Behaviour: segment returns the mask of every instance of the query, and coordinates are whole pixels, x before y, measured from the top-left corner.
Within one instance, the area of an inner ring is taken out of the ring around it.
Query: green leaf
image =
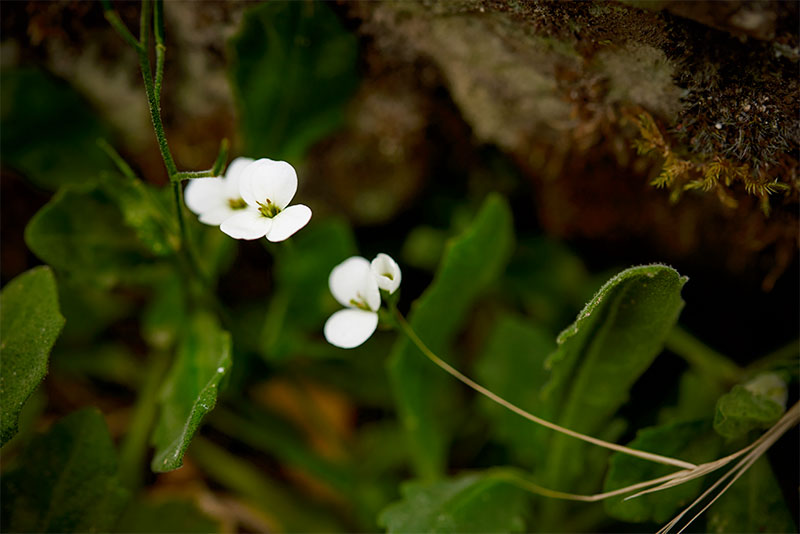
[[[244,153],[253,155],[266,154],[275,159],[299,160],[308,147],[338,127],[343,121],[345,106],[353,94],[358,82],[357,71],[358,48],[355,35],[345,30],[336,16],[325,2],[269,2],[248,10],[245,14],[241,31],[231,41],[234,56],[231,73],[239,111],[239,122],[245,144]]]
[[[2,149],[0,155],[4,164],[17,169],[36,185],[53,190],[62,185],[81,183],[103,170],[111,170],[111,162],[96,144],[96,139],[108,137],[108,130],[96,117],[89,105],[67,84],[37,69],[29,68],[15,68],[2,71],[0,129],[3,133]]]
[[[24,404],[47,373],[49,354],[64,324],[64,319],[59,310],[57,287],[50,267],[42,266],[30,270],[16,277],[4,287],[0,296],[0,389],[0,443],[4,444],[16,434],[19,414]]]
[[[743,532],[796,533],[797,529],[782,494],[779,486],[766,457],[762,457],[713,504],[707,513],[706,531],[712,533],[739,533]]]
[[[120,485],[117,476],[117,458],[103,416],[96,409],[86,409],[74,413],[55,423],[46,434],[35,437],[22,454],[20,467],[2,478],[2,531],[8,532],[107,532],[117,519],[125,504],[127,493]]]
[[[743,385],[735,385],[730,392],[719,398],[714,419],[714,429],[721,435],[727,438],[737,438],[756,428],[768,428],[782,416],[786,408],[787,390],[786,382],[776,373],[765,373],[755,377]]]
[[[155,286],[152,298],[145,309],[141,321],[142,337],[150,346],[162,350],[167,350],[173,346],[179,337],[186,321],[187,313],[186,309],[183,282],[175,272],[166,278]]]
[[[640,430],[634,440],[628,446],[635,449],[647,451],[700,463],[713,460],[721,449],[721,439],[713,433],[709,421],[693,421],[667,424]],[[698,494],[704,483],[702,477],[669,489],[652,493],[626,501],[621,497],[610,498],[604,501],[605,508],[609,515],[625,521],[634,522],[654,521],[661,523],[668,521],[683,507],[691,503]],[[610,467],[605,480],[604,491],[609,491],[662,476],[677,471],[674,467],[658,464],[616,452],[610,459]]]
[[[151,533],[155,532],[174,533],[202,533],[221,532],[221,525],[206,515],[191,501],[172,498],[168,500],[155,501],[150,499],[146,500],[142,499],[130,505],[117,524],[114,530],[121,533]]]
[[[550,376],[544,365],[546,358],[555,348],[555,343],[549,333],[523,319],[511,316],[502,316],[492,331],[485,349],[476,366],[476,375],[481,383],[500,396],[531,413],[541,413],[542,405],[539,395],[542,387]],[[498,441],[508,445],[519,462],[532,466],[546,456],[548,443],[553,432],[522,418],[507,409],[481,397],[481,403],[484,410],[490,417],[494,435]]]
[[[449,243],[442,262],[433,282],[415,304],[408,320],[420,338],[439,356],[446,358],[449,346],[477,298],[505,267],[513,241],[511,213],[506,201],[497,194],[488,197],[469,228],[462,234]],[[407,434],[414,467],[419,477],[426,479],[437,477],[443,472],[449,431],[442,422],[453,418],[448,408],[452,400],[453,379],[431,364],[404,336],[397,341],[387,364],[399,413]]]
[[[542,391],[542,400],[549,408],[542,414],[568,428],[591,435],[598,435],[606,426],[608,421],[627,400],[629,390],[636,380],[649,366],[662,349],[665,337],[674,325],[683,305],[680,292],[686,280],[673,269],[662,264],[629,268],[616,275],[605,284],[579,314],[577,320],[557,337],[558,348],[546,362],[552,373],[549,381]],[[572,491],[592,491],[588,488],[576,488],[574,482],[579,479],[586,480],[586,470],[592,468],[580,460],[585,457],[585,444],[563,434],[555,434],[550,444],[544,479],[550,487]]]
[[[160,411],[153,435],[153,443],[156,450],[151,466],[154,472],[163,472],[173,470],[182,466],[184,453],[200,425],[204,415],[213,409],[216,403],[219,384],[231,366],[231,341],[229,333],[222,330],[215,317],[206,312],[200,311],[190,318],[182,341],[178,349],[176,359],[165,380],[160,397]]]
[[[333,299],[328,288],[328,279],[331,268],[356,252],[355,240],[348,224],[338,220],[327,220],[320,223],[313,223],[292,239],[291,249],[281,250],[275,256],[275,291],[270,301],[262,337],[262,351],[267,358],[275,360],[289,356],[298,345],[311,336],[317,337],[326,319],[340,307]]]
[[[103,175],[101,186],[106,195],[114,202],[122,213],[124,224],[134,230],[139,240],[152,253],[157,256],[164,256],[174,253],[179,247],[178,229],[175,217],[165,204],[162,192],[155,189],[136,179],[121,175],[108,173]]]
[[[106,288],[121,282],[130,282],[140,280],[150,272],[154,264],[151,255],[138,241],[133,231],[124,224],[123,216],[108,195],[96,186],[63,188],[29,222],[25,231],[25,240],[28,246],[38,257],[58,271],[64,271],[76,280]]]
[[[528,499],[526,493],[508,482],[487,472],[461,476],[428,484],[413,482],[402,485],[403,500],[386,508],[379,517],[379,523],[387,528],[388,532],[395,533],[521,532],[526,531],[525,514]]]

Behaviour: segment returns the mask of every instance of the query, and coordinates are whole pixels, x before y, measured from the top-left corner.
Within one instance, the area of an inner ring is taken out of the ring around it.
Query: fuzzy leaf
[[[706,528],[707,532],[716,533],[765,532],[774,533],[796,533],[797,529],[782,493],[766,457],[762,457],[754,463],[744,475],[732,485],[708,511]]]
[[[419,337],[439,356],[447,359],[447,349],[479,295],[498,275],[506,265],[513,239],[511,213],[507,203],[502,197],[494,195],[488,198],[468,229],[449,244],[433,282],[414,305],[409,320]],[[416,473],[423,479],[435,478],[443,472],[449,431],[444,423],[451,418],[446,407],[452,400],[453,379],[429,362],[404,336],[396,342],[388,363],[388,369],[398,410],[407,435]]]
[[[734,386],[730,392],[720,397],[717,403],[714,425],[714,429],[721,435],[727,438],[734,438],[742,436],[751,430],[758,428],[767,428],[777,421],[783,414],[785,410],[787,391],[785,381],[775,373],[766,373],[756,377],[745,384]]]
[[[220,382],[231,366],[231,336],[220,327],[215,317],[206,312],[200,311],[190,318],[174,363],[165,380],[160,396],[160,411],[153,435],[153,443],[156,450],[151,465],[154,472],[170,471],[182,467],[184,454],[192,438],[198,429],[204,416],[215,407]]]
[[[380,514],[379,523],[387,528],[388,533],[416,533],[525,532],[525,513],[528,495],[515,486],[487,472],[465,475],[428,484],[413,482],[404,484],[401,491],[404,500],[391,505]]]
[[[592,435],[598,435],[628,398],[629,389],[662,349],[664,339],[675,323],[683,304],[680,292],[686,280],[673,269],[662,264],[630,268],[611,278],[582,310],[576,321],[557,337],[558,348],[546,362],[552,371],[551,378],[542,391],[542,400],[548,407],[542,415],[552,418],[565,427]],[[574,480],[585,479],[587,466],[580,459],[585,457],[586,444],[557,433],[550,442],[545,478],[550,487],[572,491],[592,489],[575,487]]]
[[[531,413],[540,413],[542,408],[539,393],[549,376],[544,364],[547,357],[555,348],[555,343],[548,333],[526,321],[512,316],[505,316],[499,320],[491,333],[486,347],[476,366],[476,375],[481,383],[497,394]],[[538,460],[546,456],[551,431],[530,422],[481,396],[481,404],[491,420],[496,438],[509,446],[517,459],[528,465],[535,465]]]
[[[153,264],[148,251],[141,246],[133,232],[124,225],[122,215],[108,195],[96,186],[63,188],[29,222],[25,231],[25,242],[37,256],[58,271],[64,271],[75,279],[106,288],[119,282],[140,279]]]
[[[627,446],[637,449],[683,459],[697,463],[713,460],[721,447],[721,439],[712,432],[708,421],[694,421],[668,424],[640,430],[634,440]],[[643,522],[648,521],[663,522],[667,521],[684,506],[689,504],[696,497],[703,485],[703,479],[699,478],[672,488],[624,501],[623,496],[608,499],[604,501],[606,511],[615,518],[631,522]],[[604,491],[609,491],[662,476],[677,471],[674,467],[658,464],[616,452],[610,459],[610,467],[605,480]]]
[[[30,270],[16,277],[4,287],[0,296],[0,389],[0,444],[4,444],[16,434],[19,414],[24,404],[47,373],[49,354],[64,324],[64,317],[60,314],[56,284],[50,267],[42,266]]]
[[[34,438],[22,454],[19,468],[2,477],[2,531],[7,532],[99,532],[108,531],[120,514],[127,498],[127,491],[121,487],[117,478],[117,464],[116,453],[102,415],[96,409],[85,409],[67,416],[54,424],[47,433]]]
[[[357,42],[355,36],[342,27],[337,17],[324,2],[268,2],[248,10],[245,14],[241,31],[231,41],[234,54],[231,73],[238,105],[245,154],[270,154],[271,158],[293,160],[301,159],[308,147],[340,125],[343,120],[345,104],[349,101],[357,85]]]

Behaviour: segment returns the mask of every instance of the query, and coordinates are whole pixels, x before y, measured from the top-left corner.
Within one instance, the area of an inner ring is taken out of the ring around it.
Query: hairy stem
[[[605,448],[657,463],[679,467],[685,469],[694,469],[696,465],[682,460],[634,449],[589,436],[566,428],[531,414],[499,396],[471,379],[434,354],[417,335],[402,315],[395,308],[395,317],[399,326],[409,338],[429,360],[452,376],[477,392],[515,413],[535,423],[580,440]]]

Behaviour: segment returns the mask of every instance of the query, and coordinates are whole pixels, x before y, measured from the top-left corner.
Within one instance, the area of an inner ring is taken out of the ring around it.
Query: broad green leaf
[[[262,345],[264,354],[269,359],[279,359],[289,356],[294,348],[310,335],[318,336],[327,317],[341,307],[333,300],[328,287],[328,278],[332,267],[356,253],[355,241],[349,226],[342,221],[330,219],[320,223],[313,223],[292,239],[291,248],[279,247],[275,255],[275,290],[271,298],[263,331]]]
[[[108,137],[108,130],[96,117],[88,104],[66,83],[34,68],[3,69],[2,74],[0,116],[0,129],[3,133],[2,149],[0,155],[4,164],[18,170],[36,185],[53,190],[62,185],[84,183],[88,177],[98,176],[99,171],[111,169],[111,162],[96,144],[97,139]]]
[[[683,304],[680,292],[686,280],[673,269],[662,264],[628,268],[609,280],[583,309],[574,323],[557,337],[558,349],[549,358],[546,364],[551,370],[551,378],[542,391],[542,400],[548,407],[542,415],[552,418],[562,426],[591,435],[597,435],[621,406],[627,401],[629,389],[662,349],[664,339],[675,323]],[[593,489],[575,487],[574,480],[586,479],[585,472],[589,467],[580,459],[585,458],[586,444],[567,436],[555,434],[550,443],[544,478],[551,488],[572,491],[589,491]]]
[[[640,430],[628,447],[682,459],[696,463],[700,463],[713,460],[721,449],[722,440],[713,433],[709,421],[694,421],[668,424]],[[691,503],[704,485],[702,477],[669,489],[649,494],[626,501],[621,497],[610,498],[604,501],[606,511],[612,516],[625,521],[634,522],[654,521],[661,523],[668,521],[683,507]],[[675,467],[658,464],[616,452],[610,459],[610,467],[605,480],[604,491],[609,491],[659,477],[676,471]]]
[[[74,413],[55,423],[46,434],[35,437],[22,454],[19,468],[2,477],[2,531],[8,532],[107,532],[116,521],[125,504],[127,493],[120,485],[117,476],[117,464],[116,453],[102,415],[96,409],[86,409]]]
[[[49,354],[64,324],[64,317],[60,314],[56,284],[50,267],[42,266],[30,270],[16,277],[4,287],[0,296],[0,389],[0,443],[4,444],[16,434],[19,414],[25,402],[47,373]]]
[[[238,106],[240,127],[244,140],[244,154],[269,154],[270,158],[294,161],[302,158],[309,146],[339,126],[343,122],[344,108],[357,86],[357,41],[355,35],[345,30],[326,2],[268,2],[248,10],[245,14],[241,30],[231,41],[233,56],[231,75]]]
[[[714,429],[721,435],[727,438],[734,438],[742,436],[751,430],[759,428],[767,428],[777,421],[783,414],[786,408],[787,392],[786,382],[776,373],[765,373],[755,377],[743,385],[734,386],[730,392],[719,398],[714,419]]]
[[[204,533],[221,532],[220,524],[206,515],[191,501],[172,498],[168,500],[140,500],[133,503],[125,512],[117,524],[114,530],[121,533],[151,533],[155,532],[174,533]]]
[[[215,317],[206,312],[198,311],[189,320],[174,363],[165,380],[159,401],[160,410],[153,436],[155,455],[151,464],[153,471],[162,472],[173,470],[182,466],[184,453],[200,425],[204,415],[213,409],[216,403],[219,384],[231,366],[231,341],[229,333],[222,330]]]
[[[133,231],[126,227],[123,216],[106,193],[96,186],[63,188],[29,222],[25,231],[25,240],[29,248],[41,259],[52,266],[57,271],[63,271],[75,279],[105,288],[110,287],[121,281],[140,281],[154,265],[150,254],[138,241]]]
[[[707,517],[706,531],[712,533],[739,533],[743,532],[776,533],[796,533],[797,529],[782,493],[766,457],[762,457],[753,464],[746,473],[729,488],[708,510]]]
[[[501,196],[493,195],[486,200],[468,230],[449,243],[441,264],[433,282],[413,306],[409,321],[420,338],[440,357],[447,358],[449,345],[478,297],[505,267],[513,241],[511,213],[506,201]],[[388,363],[388,367],[399,414],[406,431],[416,473],[423,479],[432,479],[442,474],[445,464],[445,453],[449,438],[446,422],[452,420],[452,412],[446,409],[451,402],[454,380],[432,364],[403,335],[396,343]]]
[[[388,507],[380,514],[379,521],[391,533],[525,532],[527,496],[521,489],[487,472],[466,475],[427,484],[413,482],[402,485],[403,500]]]
[[[476,366],[478,381],[503,398],[532,413],[540,413],[542,408],[539,393],[550,375],[544,365],[546,358],[555,348],[555,342],[547,332],[517,317],[504,316],[497,323],[491,333],[485,349]],[[523,418],[507,409],[481,397],[482,406],[490,418],[496,439],[510,447],[516,459],[528,465],[535,465],[546,456],[546,446],[553,432]]]

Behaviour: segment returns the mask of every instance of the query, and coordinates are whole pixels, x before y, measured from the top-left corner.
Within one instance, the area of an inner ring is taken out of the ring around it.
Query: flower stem
[[[428,348],[401,314],[395,309],[395,318],[399,326],[407,336],[428,359],[452,376],[472,389],[520,416],[535,423],[580,440],[608,449],[657,463],[679,467],[685,469],[694,469],[696,465],[682,460],[634,449],[606,441],[571,430],[536,416],[522,409],[492,392],[488,389],[474,381],[437,356]]]

